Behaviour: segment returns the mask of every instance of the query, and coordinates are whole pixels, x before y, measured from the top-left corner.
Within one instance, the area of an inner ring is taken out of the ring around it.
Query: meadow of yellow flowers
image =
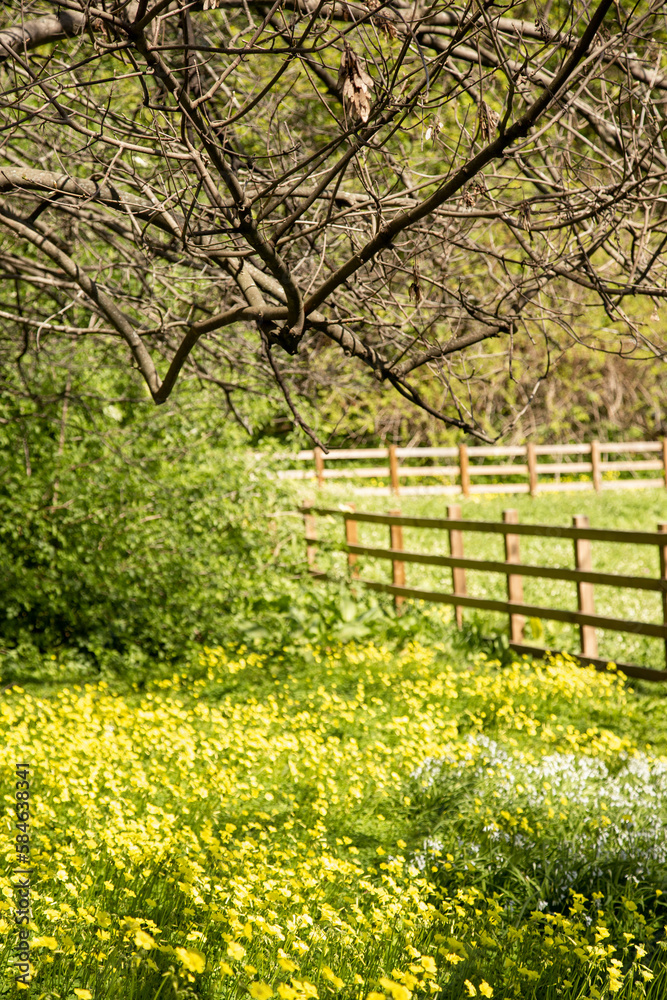
[[[0,985],[12,995],[22,995],[14,981],[14,766],[22,758],[31,766],[31,997],[47,1000],[171,1000],[176,997],[318,1000],[462,1000],[469,997],[545,1000],[663,1000],[667,995],[667,846],[667,700],[660,689],[634,689],[614,672],[596,673],[562,657],[502,666],[479,655],[454,665],[444,649],[412,644],[399,651],[368,643],[311,650],[302,661],[210,649],[186,671],[137,689],[106,683],[6,690],[0,697],[4,869],[0,882]]]

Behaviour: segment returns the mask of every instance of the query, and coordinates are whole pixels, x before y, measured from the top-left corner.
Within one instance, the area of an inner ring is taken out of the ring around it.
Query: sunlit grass
[[[571,526],[574,514],[587,514],[592,527],[655,531],[659,522],[667,520],[667,490],[653,489],[600,494],[586,493],[529,496],[483,495],[458,500],[464,519],[500,522],[504,509],[517,508],[520,523]],[[353,497],[350,491],[327,484],[323,492],[307,494],[320,505],[336,507],[353,499],[358,511],[381,512],[398,509],[408,516],[445,517],[452,497]],[[597,542],[592,544],[593,570],[655,578],[660,574],[657,547]],[[594,595],[597,614],[643,622],[662,623],[661,595],[638,590],[597,587]],[[665,646],[662,640],[600,630],[598,634],[600,657],[663,669],[665,665]],[[525,536],[519,538],[522,562],[574,569],[573,541]],[[524,577],[524,602],[538,606],[577,610],[576,583]],[[527,641],[576,653],[580,647],[577,626],[537,619],[528,625]],[[409,563],[405,564],[407,586],[451,592],[451,570]],[[447,532],[404,527],[404,547],[413,551],[441,554],[449,554]],[[467,570],[466,579],[468,595],[506,601],[505,576]],[[504,561],[503,537],[470,532],[463,535],[466,557]],[[389,547],[389,527],[358,523],[359,543]],[[358,564],[362,577],[391,582],[391,563],[360,557]],[[475,618],[488,633],[507,631],[507,617],[488,612],[466,611],[463,618]],[[344,535],[341,519],[317,519],[319,534],[327,540],[342,542]],[[319,558],[323,567],[345,575],[345,557],[323,553]]]

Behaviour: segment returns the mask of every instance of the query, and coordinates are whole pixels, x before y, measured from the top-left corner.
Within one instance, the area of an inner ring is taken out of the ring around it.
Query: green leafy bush
[[[267,477],[234,430],[208,405],[187,398],[180,405],[157,410],[140,398],[91,406],[79,384],[62,393],[42,382],[40,399],[30,403],[6,395],[1,404],[0,445],[3,454],[0,479],[0,642],[5,680],[32,674],[47,653],[59,661],[79,662],[83,667],[127,667],[136,673],[149,660],[172,662],[183,657],[192,642],[218,644],[234,637],[233,619],[247,612],[271,573],[278,534],[289,540],[291,529],[280,518],[271,526],[268,515],[280,501],[279,483]],[[281,557],[289,559],[290,546],[282,545]]]

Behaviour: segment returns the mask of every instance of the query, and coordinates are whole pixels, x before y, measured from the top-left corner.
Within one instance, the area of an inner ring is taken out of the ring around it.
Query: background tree
[[[524,3],[378,2],[359,3],[148,0],[100,4],[34,1],[13,5],[0,39],[3,67],[0,229],[0,301],[5,369],[53,342],[91,340],[108,356],[132,360],[157,404],[168,398],[179,376],[216,384],[241,423],[244,395],[276,382],[295,418],[309,433],[295,394],[312,398],[313,377],[336,386],[350,362],[446,423],[489,439],[506,432],[536,394],[554,359],[573,342],[639,360],[664,358],[657,313],[666,294],[665,143],[664,3]],[[479,385],[507,377],[521,387],[501,413],[478,409]]]

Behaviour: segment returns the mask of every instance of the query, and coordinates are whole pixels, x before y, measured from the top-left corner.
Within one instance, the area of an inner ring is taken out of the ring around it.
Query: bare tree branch
[[[655,312],[667,293],[667,148],[667,83],[660,54],[667,37],[667,0],[623,12],[609,0],[576,0],[561,23],[555,13],[527,22],[524,6],[441,0],[423,8],[403,0],[360,2],[221,0],[214,7],[202,0],[111,0],[19,0],[0,32],[0,190],[8,200],[0,212],[0,315],[10,328],[0,354],[14,360],[56,337],[96,344],[107,353],[122,340],[157,404],[164,401],[183,377],[218,385],[234,418],[244,424],[242,395],[277,386],[295,422],[308,432],[319,394],[345,385],[387,387],[447,425],[492,441],[543,391],[544,373],[572,342],[624,357],[664,359],[667,349]],[[515,412],[494,421],[480,402],[492,380],[518,386]]]

